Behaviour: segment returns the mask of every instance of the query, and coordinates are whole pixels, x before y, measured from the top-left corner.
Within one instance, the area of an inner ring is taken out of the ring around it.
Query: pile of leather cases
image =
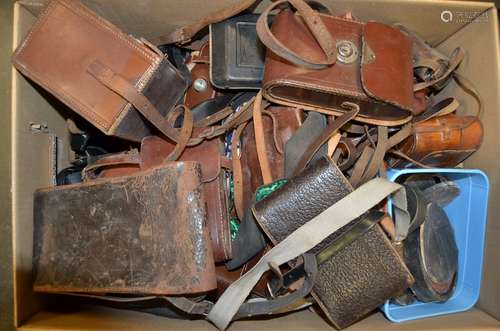
[[[53,181],[58,185],[34,191],[34,291],[125,303],[127,308],[171,317],[205,318],[224,330],[233,319],[290,312],[313,306],[337,328],[344,328],[360,320],[389,299],[405,305],[414,301],[441,302],[451,297],[460,268],[452,226],[443,208],[458,194],[458,187],[444,177],[411,177],[396,185],[385,179],[388,167],[456,167],[479,148],[483,137],[481,96],[457,70],[465,55],[459,46],[450,54],[442,54],[404,26],[356,19],[356,12],[335,16],[326,4],[301,0],[275,1],[259,14],[251,13],[252,0],[238,1],[217,13],[152,40],[129,35],[76,0],[50,0],[29,34],[13,54],[12,62],[19,72],[52,94],[73,111],[68,120],[71,166],[61,171]],[[440,91],[455,80],[478,102],[478,109],[462,109],[457,99],[441,97]],[[389,216],[385,202],[393,195],[395,210]]]

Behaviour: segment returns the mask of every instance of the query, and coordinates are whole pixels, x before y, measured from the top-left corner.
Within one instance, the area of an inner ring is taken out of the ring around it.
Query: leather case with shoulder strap
[[[300,107],[307,110],[315,110],[337,115],[344,113],[349,109],[345,106],[345,102],[357,104],[360,110],[355,120],[372,124],[390,126],[403,124],[412,118],[413,98],[412,45],[409,38],[397,29],[378,22],[364,23],[323,14],[314,11],[302,0],[282,1],[274,2],[263,14],[257,24],[257,31],[262,42],[268,47],[263,82],[263,94],[266,99],[284,105]],[[286,8],[275,17],[271,31],[266,23],[267,16],[271,10],[288,1],[298,10],[298,15]]]
[[[84,183],[37,190],[34,197],[34,265],[36,270],[35,291],[43,292],[121,293],[171,295],[205,292],[216,288],[215,267],[206,222],[205,205],[201,185],[201,168],[198,162],[171,162],[145,170],[127,169],[132,175],[91,179],[92,170],[125,161],[134,164],[139,158],[125,155],[122,159],[114,157],[85,169],[87,179]]]
[[[436,117],[423,121],[414,124],[412,134],[398,146],[399,150],[409,156],[410,158],[430,167],[454,167],[463,161],[478,149],[482,143],[483,135],[483,127],[481,122],[478,117],[472,116],[460,116],[453,114],[449,114],[444,116]],[[404,160],[396,162],[393,166],[403,166],[409,163]]]
[[[23,74],[47,90],[95,126],[105,133],[138,142],[144,137],[151,134],[150,122],[164,134],[176,142],[178,133],[167,125],[164,117],[182,98],[187,87],[187,83],[181,75],[159,51],[155,51],[143,43],[124,33],[107,21],[100,17],[77,1],[63,0],[51,0],[32,29],[13,55],[13,64]]]
[[[285,148],[286,144],[293,135],[301,126],[304,120],[304,112],[299,109],[288,107],[273,106],[264,111],[263,122],[264,142],[266,146],[267,155],[270,165],[272,178],[275,180],[280,179],[285,177]],[[260,168],[256,145],[254,123],[249,123],[245,128],[242,134],[241,141],[241,157],[243,202],[242,209],[246,210],[251,204],[252,197],[257,188],[264,184]]]
[[[225,174],[228,167],[228,162],[223,155],[224,151],[224,146],[222,141],[218,138],[205,141],[197,146],[190,147],[184,150],[179,159],[182,161],[198,161],[201,165],[203,194],[206,205],[207,219],[207,225],[209,229],[215,261],[218,262],[226,261],[232,257],[231,240],[231,236],[229,223],[228,198],[225,189]],[[155,136],[151,136],[143,139],[141,146],[141,154],[142,166],[146,168],[162,164],[163,160],[175,147],[175,145],[165,140]]]
[[[377,224],[360,237],[337,253],[319,264],[317,277],[311,293],[332,323],[339,328],[347,327],[373,310],[385,301],[401,293],[413,283],[413,278],[401,258],[394,249],[381,228]],[[281,242],[291,233],[352,192],[353,188],[331,159],[324,157],[309,166],[298,176],[290,179],[288,183],[255,205],[254,214],[261,227],[274,244]],[[312,249],[310,253],[319,254],[326,249],[341,235],[349,231],[357,222],[362,221],[362,216],[335,232]]]

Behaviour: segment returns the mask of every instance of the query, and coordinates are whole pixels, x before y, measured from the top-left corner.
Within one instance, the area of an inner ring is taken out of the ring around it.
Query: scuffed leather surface
[[[210,231],[212,246],[215,260],[218,262],[226,261],[232,257],[232,250],[227,203],[227,196],[224,186],[224,171],[221,166],[221,159],[224,147],[221,139],[215,138],[216,139],[207,140],[196,146],[186,148],[180,157],[179,161],[196,161],[200,163],[203,183],[203,190],[204,200],[206,204],[207,218],[207,225]],[[155,136],[150,136],[143,139],[141,146],[141,167],[146,169],[155,166],[161,165],[164,161],[165,157],[175,148],[175,144]]]
[[[388,241],[380,227],[377,225],[361,237],[341,251],[320,265],[318,275],[312,293],[331,321],[339,328],[345,328],[365,316],[389,299],[401,293],[413,283],[413,278],[399,256]]]
[[[330,158],[323,157],[305,169],[299,176],[292,178],[281,188],[272,193],[266,198],[255,204],[254,213],[259,224],[275,244],[282,241],[292,232],[350,193],[353,188],[342,173]],[[336,234],[332,234],[311,250],[310,253],[317,253],[329,244],[335,238]]]
[[[155,294],[182,294],[208,291],[216,287],[215,268],[206,225],[205,205],[201,191],[201,173],[199,164],[195,162],[172,162],[166,165],[137,173],[133,176],[101,179],[86,183],[39,190],[35,192],[34,207],[34,264],[36,271],[35,290],[41,292],[97,292]]]

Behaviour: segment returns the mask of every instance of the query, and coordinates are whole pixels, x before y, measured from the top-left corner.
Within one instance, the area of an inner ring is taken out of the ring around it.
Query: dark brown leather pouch
[[[412,159],[431,167],[454,167],[463,161],[473,153],[478,150],[482,142],[483,136],[483,127],[481,122],[478,117],[472,116],[460,116],[453,114],[449,114],[444,116],[436,117],[413,124],[413,133],[404,141],[399,145],[398,149]],[[404,166],[410,163],[405,160],[394,162],[393,166]]]
[[[151,134],[152,124],[170,138],[176,141],[178,132],[169,128],[163,117],[181,100],[188,84],[160,51],[149,47],[144,43],[122,32],[109,22],[100,17],[77,1],[61,0],[51,0],[26,38],[16,50],[12,60],[15,67],[23,74],[47,90],[95,126],[105,133],[138,142],[144,137]]]
[[[35,291],[45,292],[122,293],[154,295],[176,295],[209,291],[216,288],[215,267],[206,226],[205,205],[201,187],[201,168],[198,162],[171,162],[144,170],[128,168],[132,175],[92,179],[88,178],[84,183],[37,190],[34,197],[34,265],[36,272]],[[107,163],[92,166],[95,170]],[[118,160],[108,160],[108,166]],[[86,169],[87,174],[92,173],[91,169]]]
[[[413,283],[413,278],[401,258],[397,253],[380,227],[375,225],[350,244],[318,264],[318,275],[311,293],[330,321],[338,328],[347,327],[367,314],[389,299],[401,293]],[[347,180],[331,159],[324,157],[307,168],[298,176],[289,180],[289,182],[255,205],[254,212],[257,221],[272,242],[276,245],[298,228],[353,191],[353,189]],[[316,258],[340,237],[364,218],[360,217],[327,238],[309,252],[316,254]]]
[[[279,104],[332,113],[338,115],[349,111],[346,102],[357,104],[360,108],[356,120],[378,125],[400,125],[410,120],[412,115],[413,101],[412,44],[409,38],[397,29],[378,22],[364,23],[315,12],[302,1],[295,0],[289,1],[298,11],[297,15],[288,9],[281,12],[274,19],[271,31],[266,24],[266,17],[269,11],[286,1],[279,1],[270,6],[260,18],[257,27],[260,39],[268,47],[263,80],[263,94],[266,99]],[[324,29],[319,26],[318,20],[322,21]],[[312,25],[316,27],[316,31],[308,29]],[[330,45],[330,49],[327,53],[325,44]]]
[[[206,141],[196,146],[186,148],[179,158],[180,161],[198,161],[201,165],[203,194],[206,206],[207,218],[207,225],[209,229],[215,261],[220,262],[228,260],[232,257],[231,240],[231,236],[229,224],[228,198],[225,188],[226,170],[228,166],[228,162],[223,155],[224,149],[224,145],[220,139],[216,138]],[[165,158],[175,147],[175,145],[165,140],[155,136],[151,136],[143,139],[141,146],[141,155],[142,167],[147,168],[161,164]]]

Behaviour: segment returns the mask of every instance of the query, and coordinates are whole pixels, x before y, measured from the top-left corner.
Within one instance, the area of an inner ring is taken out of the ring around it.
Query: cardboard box
[[[498,144],[500,137],[500,62],[497,12],[492,3],[451,1],[405,0],[324,0],[337,15],[350,10],[360,20],[378,20],[390,24],[400,21],[448,54],[459,45],[466,50],[467,56],[458,71],[473,82],[484,100],[484,116],[485,135],[482,149],[466,162],[467,167],[482,169],[490,176],[491,192],[485,268],[480,300],[477,307],[464,313],[401,324],[391,324],[379,312],[352,326],[349,330],[489,330],[500,329],[500,282],[497,277],[500,272],[500,222],[495,218],[500,212],[500,159]],[[65,330],[102,329],[117,330],[216,329],[206,321],[175,320],[129,311],[79,304],[66,297],[41,295],[32,291],[32,276],[33,190],[51,185],[53,172],[68,163],[68,136],[64,115],[68,110],[59,102],[12,69],[11,150],[11,178],[14,290],[14,322],[22,330]],[[155,37],[226,6],[236,0],[147,0],[137,1],[115,0],[83,0],[85,4],[127,32],[139,37]],[[331,326],[313,312],[307,310],[277,318],[242,321],[232,323],[231,330],[331,330]],[[13,48],[17,46],[24,38],[46,1],[18,1],[14,7]],[[457,96],[461,104],[460,113],[475,113],[475,101],[453,83],[441,94]],[[254,9],[259,12],[268,2],[264,1]]]

